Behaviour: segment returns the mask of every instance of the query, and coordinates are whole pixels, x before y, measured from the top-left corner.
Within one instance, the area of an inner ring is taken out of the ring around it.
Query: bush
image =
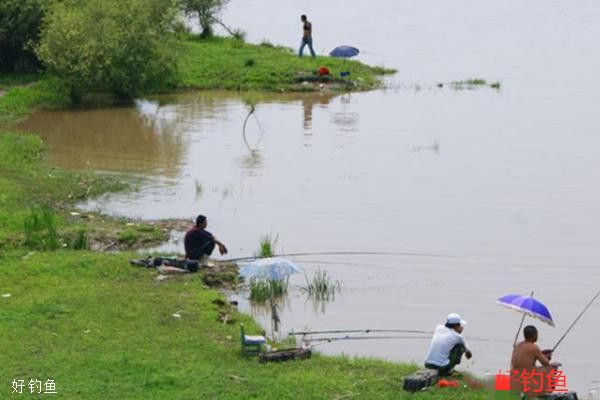
[[[0,71],[9,72],[22,72],[35,70],[39,65],[37,58],[32,47],[38,40],[44,12],[44,4],[47,3],[40,0],[2,0],[0,3]]]
[[[46,66],[59,77],[68,90],[74,103],[81,101],[82,95],[88,92],[109,92],[121,98],[130,98],[142,92],[159,90],[175,83],[174,25],[176,21],[176,11],[175,4],[167,0],[94,0],[70,1],[66,0],[52,4],[45,17],[39,45],[35,51]]]

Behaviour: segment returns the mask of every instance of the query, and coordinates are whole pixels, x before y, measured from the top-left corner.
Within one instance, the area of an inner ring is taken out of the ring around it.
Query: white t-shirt
[[[448,365],[450,361],[449,356],[450,352],[455,345],[462,344],[467,347],[466,343],[463,337],[453,329],[450,329],[443,325],[438,325],[435,330],[427,357],[425,363],[432,364],[441,367]]]

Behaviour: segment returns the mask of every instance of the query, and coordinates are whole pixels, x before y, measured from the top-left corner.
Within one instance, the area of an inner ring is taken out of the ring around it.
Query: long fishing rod
[[[581,312],[576,318],[556,344],[552,349],[552,352],[556,351],[555,350],[558,346],[564,339],[570,331],[578,321],[589,308],[593,303],[600,295],[600,289],[595,295],[587,304]]]
[[[384,329],[355,329],[353,330],[334,330],[312,331],[289,332],[287,336],[306,336],[332,334],[353,333],[400,333],[417,334],[428,335],[426,336],[422,336],[427,338],[432,336],[433,332],[429,331],[417,330]],[[492,339],[477,337],[471,337],[467,336],[466,338],[470,341],[489,342],[496,342],[494,343],[507,342],[504,340]],[[326,341],[332,337],[322,338],[318,337],[313,339],[309,338],[305,341],[312,341],[316,340],[321,341]],[[378,336],[352,336],[350,337],[364,338],[381,338]],[[343,338],[349,337],[351,335],[340,336]],[[333,338],[337,339],[340,337],[335,337]]]
[[[330,337],[323,337],[311,338],[303,339],[302,341],[307,343],[318,342],[322,342],[327,343],[336,341],[349,340],[378,340],[401,339],[430,339],[429,335],[418,336],[414,335],[408,335],[404,336],[398,335],[390,335],[368,336],[362,336],[344,335],[346,336]],[[498,340],[481,338],[468,338],[469,341],[488,342],[507,342]]]
[[[305,331],[295,332],[293,331],[288,333],[289,336],[303,335],[316,335],[329,334],[352,333],[369,333],[373,332],[380,333],[407,333],[430,334],[430,335],[434,333],[430,331],[416,330],[409,330],[387,329],[351,329],[349,330],[334,330],[312,331]]]
[[[387,252],[365,251],[334,251],[330,252],[303,252],[293,253],[277,254],[278,257],[297,257],[308,256],[331,255],[348,255],[357,256],[361,255],[382,256],[399,256],[422,257],[451,258],[459,258],[461,257],[444,254],[433,254],[410,252]],[[269,257],[257,256],[247,256],[243,257],[221,260],[225,262],[250,261]]]
[[[309,343],[314,342],[329,342],[345,340],[369,340],[392,339],[429,339],[429,336],[368,336],[364,337],[360,336],[350,336],[346,336],[336,337],[320,338],[316,338],[304,341]]]

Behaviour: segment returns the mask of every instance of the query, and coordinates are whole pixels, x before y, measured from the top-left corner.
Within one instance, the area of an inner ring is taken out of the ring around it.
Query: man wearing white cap
[[[452,313],[447,316],[445,325],[438,325],[435,330],[425,362],[425,367],[438,370],[440,376],[447,376],[452,374],[455,366],[460,363],[463,352],[468,360],[472,357],[472,353],[468,349],[465,341],[461,334],[466,323],[457,313]]]

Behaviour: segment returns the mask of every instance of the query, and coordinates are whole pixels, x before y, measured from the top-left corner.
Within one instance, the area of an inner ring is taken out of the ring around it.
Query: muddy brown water
[[[133,107],[102,110],[36,113],[21,126],[40,133],[49,144],[51,162],[72,169],[87,168],[144,175],[148,179],[139,192],[113,195],[83,205],[109,213],[146,218],[191,218],[199,212],[208,214],[210,229],[230,246],[231,256],[254,254],[262,234],[278,235],[279,251],[377,250],[391,252],[417,252],[424,256],[318,257],[295,259],[309,275],[319,267],[343,282],[343,292],[323,308],[307,302],[300,288],[305,277],[294,276],[288,303],[280,310],[281,332],[304,329],[431,329],[450,312],[458,312],[469,322],[465,335],[494,341],[471,341],[475,357],[461,367],[480,374],[507,368],[518,314],[494,304],[500,294],[536,292],[536,296],[548,305],[556,321],[556,329],[532,320],[540,329],[541,347],[551,347],[600,285],[600,183],[600,116],[598,112],[600,57],[598,49],[600,2],[585,0],[573,5],[558,1],[501,2],[381,1],[380,11],[372,11],[368,2],[281,1],[277,8],[263,0],[232,5],[223,17],[230,25],[245,28],[251,41],[268,40],[295,48],[301,31],[297,16],[305,12],[313,23],[316,49],[322,53],[342,43],[361,48],[360,60],[399,69],[383,90],[339,96],[319,95],[265,95],[248,123],[245,141],[241,125],[250,107],[235,93],[210,92],[155,99],[139,99]],[[554,356],[564,363],[568,386],[585,393],[599,377],[600,305],[595,304],[581,320]],[[428,340],[341,341],[318,347],[327,354],[356,354],[421,363],[428,346]],[[501,81],[501,89],[452,90],[446,83],[471,78]],[[269,329],[269,315],[243,301],[240,308],[253,313]],[[163,249],[180,249],[176,240]]]

